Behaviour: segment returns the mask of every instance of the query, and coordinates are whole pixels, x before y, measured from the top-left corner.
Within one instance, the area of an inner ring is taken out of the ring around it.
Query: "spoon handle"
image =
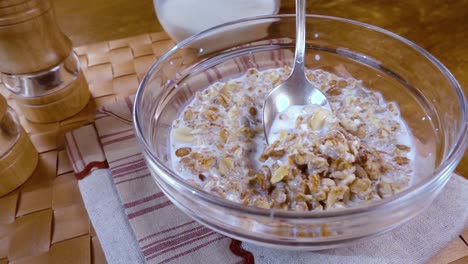
[[[301,68],[304,68],[305,44],[305,31],[306,27],[305,18],[305,12],[306,0],[296,0],[296,39],[295,60],[294,71],[301,70]]]

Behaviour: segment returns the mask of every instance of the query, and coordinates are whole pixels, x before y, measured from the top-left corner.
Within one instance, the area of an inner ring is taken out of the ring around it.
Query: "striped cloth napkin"
[[[100,109],[97,113],[95,123],[70,132],[65,137],[68,151],[75,173],[80,180],[79,185],[88,213],[98,236],[109,263],[166,263],[170,262],[181,263],[206,263],[207,259],[216,263],[234,263],[243,262],[247,255],[243,255],[238,243],[198,224],[180,211],[167,199],[154,182],[146,166],[134,135],[131,120],[131,98],[127,98]]]
[[[246,243],[241,243],[216,233],[195,222],[176,208],[159,189],[150,175],[138,146],[131,122],[132,98],[125,98],[102,108],[97,113],[95,123],[70,132],[66,136],[67,149],[76,175],[80,179],[79,185],[85,205],[109,263],[280,263],[309,263],[312,259],[317,262],[338,263],[425,263],[468,226],[467,219],[468,181],[457,175],[453,175],[443,192],[425,212],[402,226],[386,234],[346,248],[313,252],[292,252],[269,249]]]

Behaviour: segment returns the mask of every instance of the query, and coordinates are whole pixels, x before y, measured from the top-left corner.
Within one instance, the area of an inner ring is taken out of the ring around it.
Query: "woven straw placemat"
[[[99,241],[91,225],[64,147],[64,133],[94,121],[95,109],[104,104],[117,98],[127,96],[135,93],[139,83],[151,64],[161,55],[174,45],[165,33],[154,33],[118,40],[108,41],[75,48],[78,55],[93,98],[87,106],[77,115],[57,123],[39,124],[28,122],[21,113],[11,95],[0,82],[0,92],[7,100],[9,105],[15,109],[23,126],[30,136],[33,143],[40,153],[40,161],[36,170],[29,180],[19,188],[6,196],[0,198],[0,264],[8,263],[22,264],[27,263],[106,263]]]
[[[79,58],[92,95],[92,100],[80,113],[64,121],[47,124],[34,124],[26,120],[9,93],[0,82],[0,93],[7,98],[9,105],[16,110],[23,126],[30,136],[33,143],[40,153],[40,162],[34,174],[25,184],[5,197],[0,198],[0,264],[9,263],[21,264],[30,263],[106,263],[99,241],[91,225],[86,211],[64,147],[64,133],[94,121],[95,109],[118,98],[134,94],[141,79],[154,61],[174,45],[165,33],[161,32],[93,44],[75,48]],[[448,263],[454,261],[468,261],[468,247],[461,238],[463,236],[468,242],[468,229],[460,238],[453,241],[433,259],[433,263]]]

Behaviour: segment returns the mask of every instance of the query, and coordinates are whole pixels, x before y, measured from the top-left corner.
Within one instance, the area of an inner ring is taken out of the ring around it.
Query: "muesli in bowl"
[[[415,155],[411,133],[400,115],[398,106],[394,102],[386,103],[380,93],[371,91],[362,86],[362,82],[351,78],[342,78],[322,70],[310,70],[306,72],[311,82],[325,93],[331,104],[332,112],[317,106],[295,106],[282,113],[274,123],[271,134],[272,142],[269,146],[266,142],[261,121],[262,108],[266,96],[270,90],[285,80],[290,73],[290,67],[286,67],[262,71],[251,68],[241,77],[224,82],[217,82],[198,92],[173,123],[170,142],[173,168],[195,186],[223,198],[246,205],[259,207],[299,211],[329,210],[335,208],[344,208],[360,204],[365,204],[385,198],[408,187],[412,176]]]

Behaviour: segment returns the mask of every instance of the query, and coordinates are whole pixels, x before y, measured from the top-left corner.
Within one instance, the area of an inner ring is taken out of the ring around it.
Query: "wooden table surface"
[[[423,0],[401,1],[370,0],[366,1],[350,0],[322,0],[312,1],[308,0],[307,13],[328,15],[342,17],[372,24],[397,33],[423,47],[445,64],[458,80],[466,93],[468,92],[468,0]],[[149,32],[164,31],[156,18],[151,0],[83,0],[79,1],[67,0],[52,0],[56,11],[56,17],[61,28],[71,39],[76,46],[102,41],[127,37]],[[460,236],[432,259],[431,263],[468,263],[468,244]],[[465,156],[455,171],[468,179],[468,155]],[[282,0],[280,13],[294,13],[294,0]],[[462,237],[468,238],[466,230]]]

